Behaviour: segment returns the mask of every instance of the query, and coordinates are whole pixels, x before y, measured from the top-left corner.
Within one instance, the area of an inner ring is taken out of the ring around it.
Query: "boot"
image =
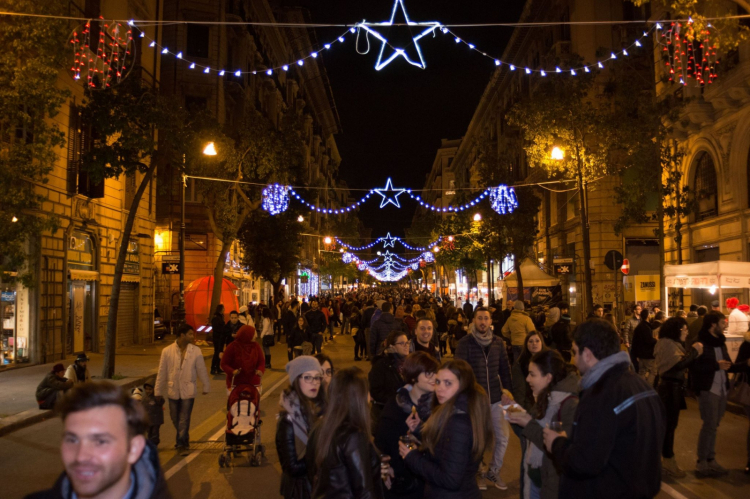
[[[675,478],[682,478],[686,476],[686,472],[679,467],[674,456],[670,458],[662,458],[662,468],[664,472],[671,476]]]
[[[272,369],[271,364],[271,356],[269,355],[265,355],[265,367],[268,369]]]

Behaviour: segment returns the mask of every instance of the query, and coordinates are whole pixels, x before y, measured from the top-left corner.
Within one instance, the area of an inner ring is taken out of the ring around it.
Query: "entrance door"
[[[117,331],[116,335],[117,341],[117,346],[129,346],[135,344],[136,328],[136,324],[138,315],[136,306],[137,294],[137,284],[129,283],[122,283],[121,286],[117,319]]]
[[[71,316],[73,343],[73,352],[84,352],[85,325],[86,307],[85,308],[86,287],[86,283],[82,281],[74,281],[71,285],[71,301],[72,305]]]

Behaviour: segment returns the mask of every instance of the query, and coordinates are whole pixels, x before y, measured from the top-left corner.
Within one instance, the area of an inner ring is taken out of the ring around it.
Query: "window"
[[[89,173],[83,167],[82,154],[89,149],[94,138],[91,126],[83,124],[80,110],[78,106],[70,104],[68,139],[67,158],[68,165],[67,174],[67,190],[69,196],[80,194],[92,198],[104,198],[104,180],[94,183],[89,177]]]
[[[187,55],[193,57],[208,58],[209,54],[210,27],[193,24],[189,24],[187,30]]]
[[[708,152],[702,152],[697,160],[697,164],[694,175],[694,190],[697,201],[695,215],[695,221],[701,221],[709,218],[714,217],[718,214],[718,201],[716,172],[713,160]]]

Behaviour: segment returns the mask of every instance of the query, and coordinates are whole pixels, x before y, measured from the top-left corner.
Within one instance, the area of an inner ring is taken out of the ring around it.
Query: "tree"
[[[142,175],[140,183],[135,191],[123,229],[117,256],[107,318],[103,378],[111,378],[115,369],[115,350],[118,309],[121,285],[127,250],[139,204],[148,185],[152,180],[157,167],[182,162],[185,144],[190,144],[190,121],[182,109],[172,101],[159,96],[153,88],[146,86],[142,80],[132,75],[119,85],[106,90],[87,91],[85,101],[81,109],[81,120],[91,127],[94,139],[82,154],[82,164],[92,180],[100,182],[107,178],[116,178],[122,175],[131,176]]]
[[[274,299],[279,296],[281,281],[287,276],[296,272],[301,246],[301,234],[303,226],[297,220],[298,214],[291,209],[277,215],[271,215],[263,210],[252,211],[242,225],[237,235],[244,254],[242,262],[253,274],[269,281],[273,287]]]
[[[69,92],[57,87],[60,70],[68,53],[66,43],[69,30],[66,21],[20,16],[1,16],[0,21],[0,86],[0,196],[0,280],[8,282],[18,280],[28,287],[34,283],[34,267],[27,264],[36,252],[35,243],[46,230],[56,231],[59,220],[52,214],[42,214],[40,208],[45,198],[37,193],[35,185],[47,183],[47,175],[52,169],[56,160],[56,148],[64,146],[64,135],[52,119],[69,96]],[[2,10],[44,15],[65,15],[68,3],[61,0],[7,0]]]
[[[241,181],[265,184],[278,183],[286,185],[298,180],[305,163],[305,157],[300,118],[295,114],[290,112],[283,115],[277,127],[254,108],[249,106],[240,125],[234,133],[227,135],[217,132],[215,128],[201,131],[196,136],[197,146],[194,150],[202,150],[201,144],[209,138],[215,142],[218,155],[214,157],[197,156],[188,164],[192,175],[237,182]],[[261,192],[257,187],[243,184],[212,181],[198,181],[198,188],[207,211],[213,234],[222,244],[214,269],[214,283],[211,301],[211,311],[219,305],[225,260],[232,244],[248,217],[261,206]]]

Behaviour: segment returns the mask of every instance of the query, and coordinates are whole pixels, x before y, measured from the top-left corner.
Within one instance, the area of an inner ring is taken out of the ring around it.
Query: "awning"
[[[665,287],[684,288],[750,288],[750,262],[725,261],[708,262],[678,265],[664,265]]]
[[[140,275],[130,274],[123,274],[122,277],[121,282],[134,283],[139,283],[140,281]]]
[[[95,271],[82,270],[74,269],[69,269],[69,279],[76,281],[99,281],[99,272]]]
[[[556,278],[547,274],[539,268],[539,266],[530,259],[526,258],[521,265],[521,270],[524,288],[535,287],[553,287],[559,285],[560,281]],[[498,282],[512,289],[517,286],[517,280],[515,270],[502,280]]]

